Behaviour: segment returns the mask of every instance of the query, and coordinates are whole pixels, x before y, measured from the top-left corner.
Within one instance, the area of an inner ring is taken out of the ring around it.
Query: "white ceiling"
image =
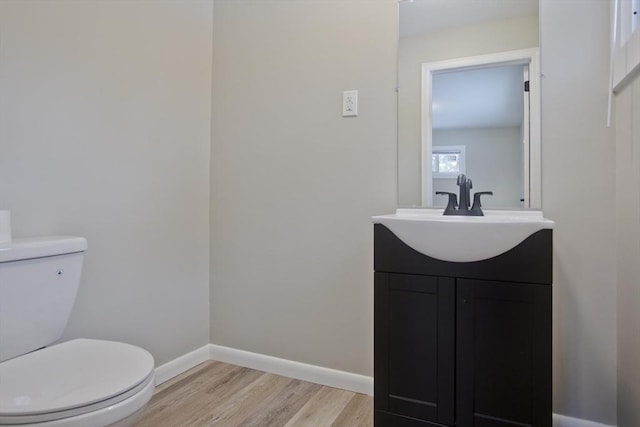
[[[399,0],[399,36],[404,37],[442,30],[447,28],[477,24],[521,16],[538,15],[538,0]]]
[[[432,99],[433,105],[433,128],[437,129],[497,127],[507,127],[518,126],[522,124],[524,110],[523,65],[507,65],[503,66],[434,74]]]

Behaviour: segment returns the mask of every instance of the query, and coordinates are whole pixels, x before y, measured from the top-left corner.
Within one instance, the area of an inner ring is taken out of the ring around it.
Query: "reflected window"
[[[433,146],[432,151],[432,172],[433,178],[455,178],[460,174],[465,174],[465,146]]]

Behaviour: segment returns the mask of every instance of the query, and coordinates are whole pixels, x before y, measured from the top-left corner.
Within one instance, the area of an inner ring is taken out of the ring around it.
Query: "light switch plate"
[[[356,90],[343,91],[343,111],[342,113],[343,117],[357,116],[358,104],[358,91]]]

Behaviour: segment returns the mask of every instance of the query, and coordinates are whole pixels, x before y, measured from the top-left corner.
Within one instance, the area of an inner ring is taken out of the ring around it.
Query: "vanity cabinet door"
[[[519,426],[550,427],[552,419],[551,394],[551,286],[515,283],[457,279],[457,348],[456,411],[457,425],[465,427],[500,427]]]
[[[375,385],[374,395],[376,412],[376,427],[404,425],[435,425],[428,422],[450,425],[454,425],[455,339],[455,279],[441,277],[375,272],[375,361],[374,365]],[[393,418],[397,415],[403,418]]]

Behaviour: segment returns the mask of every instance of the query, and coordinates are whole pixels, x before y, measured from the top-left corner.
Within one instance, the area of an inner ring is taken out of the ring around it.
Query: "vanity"
[[[450,426],[469,427],[498,427],[519,426],[550,427],[552,423],[552,221],[545,219],[540,211],[486,211],[482,217],[442,216],[442,209],[399,209],[394,215],[374,216],[374,403],[376,427]]]
[[[429,208],[399,209],[393,215],[374,216],[374,406],[376,427],[436,426],[475,427],[552,427],[552,229],[555,224],[542,216],[539,33],[538,0],[514,2],[507,13],[504,4],[477,1],[441,2],[415,0],[398,3],[398,206],[428,206]],[[478,192],[470,199],[471,183],[464,175],[475,176]],[[460,198],[455,198],[456,184],[460,189]],[[510,106],[501,111],[497,105]]]

